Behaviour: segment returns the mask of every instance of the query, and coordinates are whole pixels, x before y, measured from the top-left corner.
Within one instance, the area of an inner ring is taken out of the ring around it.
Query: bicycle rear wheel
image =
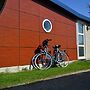
[[[36,68],[40,69],[41,70],[47,69],[51,67],[52,63],[52,59],[51,55],[47,53],[48,54],[44,53],[41,53],[37,55],[35,59],[35,64]]]
[[[67,67],[69,63],[69,59],[68,55],[64,52],[62,52],[61,51],[60,56],[59,60],[58,60],[56,65],[59,67]]]

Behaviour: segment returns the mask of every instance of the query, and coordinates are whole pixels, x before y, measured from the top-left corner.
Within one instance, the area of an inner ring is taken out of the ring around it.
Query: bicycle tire
[[[36,70],[37,68],[35,64],[35,57],[39,54],[35,54],[32,59],[32,65]]]
[[[36,68],[42,70],[49,69],[51,67],[52,63],[52,59],[51,55],[47,53],[47,56],[46,53],[41,53],[39,54],[35,57],[35,64]]]
[[[69,59],[68,55],[64,52],[63,54],[61,51],[60,56],[61,54],[60,60],[58,60],[56,65],[59,67],[67,67],[69,63]]]

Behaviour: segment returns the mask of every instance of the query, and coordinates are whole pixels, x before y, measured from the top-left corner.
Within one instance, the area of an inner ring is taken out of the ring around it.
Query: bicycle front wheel
[[[32,64],[35,69],[37,69],[36,65],[35,64],[35,59],[38,54],[35,54],[32,59]]]
[[[60,57],[57,63],[57,66],[61,67],[59,66],[63,67],[67,67],[69,63],[69,59],[68,55],[64,52],[61,52],[60,55]]]
[[[42,70],[50,68],[52,64],[52,58],[50,54],[46,53],[41,53],[37,55],[35,59],[35,65],[38,69]]]

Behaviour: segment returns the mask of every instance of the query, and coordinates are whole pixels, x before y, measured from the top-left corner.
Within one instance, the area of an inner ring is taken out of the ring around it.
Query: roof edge
[[[90,18],[79,13],[69,7],[58,0],[49,0],[52,2],[57,5],[61,7],[67,11],[71,13],[77,17],[85,21],[90,23]]]

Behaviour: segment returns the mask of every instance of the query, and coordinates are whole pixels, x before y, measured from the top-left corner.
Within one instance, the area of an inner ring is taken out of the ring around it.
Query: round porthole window
[[[7,0],[0,0],[0,14],[4,8],[6,1]]]
[[[51,32],[52,28],[52,24],[50,20],[46,19],[44,19],[42,24],[43,28],[45,31],[46,32]]]

